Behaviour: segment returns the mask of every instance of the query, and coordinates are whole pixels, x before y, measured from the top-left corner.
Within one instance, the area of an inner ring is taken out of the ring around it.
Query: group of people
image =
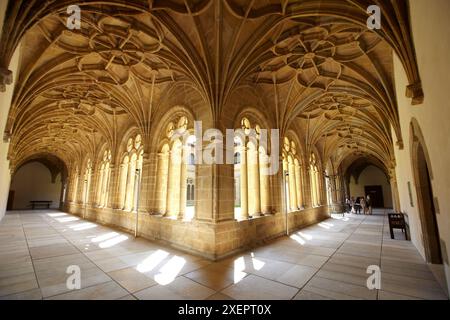
[[[353,197],[349,198],[348,196],[346,199],[347,211],[348,213],[352,213],[361,214],[361,210],[365,215],[367,214],[372,215],[372,204],[371,200],[370,195],[365,196],[367,197],[357,197],[356,199]]]

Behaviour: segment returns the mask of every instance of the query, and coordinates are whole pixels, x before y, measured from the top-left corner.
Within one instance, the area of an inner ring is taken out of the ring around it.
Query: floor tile
[[[201,300],[205,299],[209,297],[215,293],[215,291],[202,285],[183,276],[180,276],[170,283],[166,285],[156,285],[138,292],[134,294],[138,299],[143,300]]]
[[[299,289],[289,286],[273,281],[253,275],[249,275],[240,282],[229,287],[220,292],[237,300],[281,300],[292,299],[297,293]]]
[[[410,299],[449,299],[442,285],[445,279],[441,266],[430,266],[426,264],[412,243],[403,239],[401,233],[396,233],[396,239],[391,240],[384,211],[375,210],[373,216],[346,214],[333,215],[330,219],[295,232],[289,237],[282,237],[269,242],[263,246],[249,250],[218,262],[213,262],[142,238],[135,239],[132,235],[53,210],[9,212],[0,223],[0,299],[151,299],[209,299],[213,300],[244,299],[287,299],[310,300],[335,299],[374,299],[387,300]],[[381,290],[369,290],[366,286],[368,266],[381,266]],[[67,288],[67,280],[70,275],[67,271],[68,266],[80,266],[82,290],[73,291]]]

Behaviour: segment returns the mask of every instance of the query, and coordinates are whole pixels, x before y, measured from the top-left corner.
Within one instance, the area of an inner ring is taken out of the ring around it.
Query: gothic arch
[[[436,198],[434,197],[432,184],[433,178],[433,172],[426,143],[419,124],[417,120],[413,118],[410,124],[410,144],[411,160],[414,180],[417,197],[417,202],[423,238],[423,243],[426,259],[429,263],[438,264],[443,264],[443,259],[441,248],[441,243],[437,221],[437,209],[435,205]]]

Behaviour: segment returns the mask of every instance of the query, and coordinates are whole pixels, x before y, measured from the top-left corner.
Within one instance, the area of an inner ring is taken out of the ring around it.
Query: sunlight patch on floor
[[[105,241],[101,242],[99,245],[100,248],[109,248],[114,246],[118,244],[127,240],[128,240],[128,237],[124,235],[120,235]]]

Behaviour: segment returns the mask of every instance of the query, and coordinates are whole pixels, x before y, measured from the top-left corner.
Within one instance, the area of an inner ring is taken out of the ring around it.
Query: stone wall
[[[217,260],[238,252],[252,248],[272,239],[285,235],[286,231],[286,219],[284,214],[267,215],[248,220],[238,221],[233,220],[216,223],[197,221],[185,221],[147,214],[139,212],[139,220],[138,235],[143,238],[169,245],[181,250],[213,260]],[[71,203],[65,208],[68,213],[77,215],[91,221],[122,230],[131,234],[135,233],[136,213],[119,210],[93,208],[89,206],[85,208],[80,204]],[[290,232],[294,231],[329,218],[332,208],[328,206],[322,206],[287,214],[289,218],[288,224]]]

